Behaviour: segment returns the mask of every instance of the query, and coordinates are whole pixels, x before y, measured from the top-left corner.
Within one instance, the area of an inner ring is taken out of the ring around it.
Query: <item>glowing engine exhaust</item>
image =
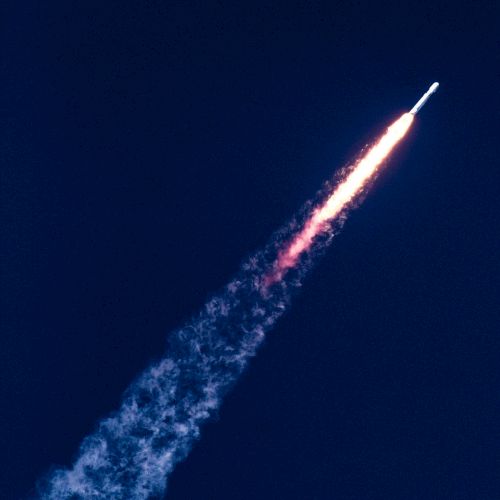
[[[413,121],[414,115],[410,113],[405,113],[388,128],[386,132],[379,140],[358,163],[345,180],[341,182],[323,205],[316,208],[304,227],[280,253],[276,262],[274,271],[266,281],[267,285],[280,280],[287,269],[295,266],[300,255],[311,247],[314,239],[319,233],[328,230],[327,224],[341,213],[348,205],[362,190],[381,164],[385,160],[396,145],[406,134]]]

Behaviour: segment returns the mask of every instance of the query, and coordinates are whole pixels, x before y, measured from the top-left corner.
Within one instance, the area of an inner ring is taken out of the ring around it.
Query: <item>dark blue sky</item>
[[[498,2],[274,2],[64,1],[48,2],[5,2],[1,8],[0,148],[2,200],[0,397],[0,498],[23,498],[51,464],[69,464],[82,439],[101,417],[117,407],[123,390],[142,368],[164,351],[166,334],[185,320],[237,270],[240,260],[256,249],[370,139],[417,100],[433,80],[441,81],[441,89],[421,112],[406,142],[399,148],[363,206],[353,216],[308,280],[289,313],[277,326],[191,454],[171,476],[168,499],[487,499],[500,498],[499,178],[499,97]]]

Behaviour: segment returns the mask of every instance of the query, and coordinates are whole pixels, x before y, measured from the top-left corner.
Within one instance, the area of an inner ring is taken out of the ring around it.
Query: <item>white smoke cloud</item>
[[[121,406],[115,413],[101,421],[93,434],[84,439],[75,462],[71,469],[58,469],[42,480],[39,486],[40,498],[59,500],[68,498],[97,499],[119,499],[138,500],[160,495],[165,491],[167,477],[177,463],[185,457],[200,434],[200,426],[217,411],[224,395],[235,381],[264,339],[264,335],[284,311],[288,300],[287,287],[279,285],[263,295],[260,282],[265,260],[262,254],[250,259],[238,276],[226,286],[222,293],[208,301],[199,315],[170,336],[170,346],[165,357],[146,369],[125,393]]]

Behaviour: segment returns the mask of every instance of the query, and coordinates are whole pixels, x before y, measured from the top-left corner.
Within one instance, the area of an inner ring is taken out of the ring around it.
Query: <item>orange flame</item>
[[[275,263],[272,276],[267,277],[268,285],[281,279],[288,269],[294,266],[302,253],[310,248],[316,236],[327,229],[327,223],[340,215],[343,209],[359,195],[369,180],[388,156],[399,141],[405,136],[413,121],[414,116],[409,113],[405,113],[387,129],[385,133],[378,141],[358,163],[348,176],[339,184],[323,205],[315,209],[311,216],[302,229],[289,243],[285,249],[280,252]]]

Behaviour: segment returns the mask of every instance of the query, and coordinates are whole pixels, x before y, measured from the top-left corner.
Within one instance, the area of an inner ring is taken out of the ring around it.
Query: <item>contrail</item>
[[[336,230],[341,227],[348,211],[366,190],[382,164],[408,131],[416,112],[406,113],[396,120],[353,167],[349,168],[332,189],[324,190],[318,195],[319,201],[308,203],[295,219],[274,235],[270,244],[247,260],[233,280],[218,294],[207,302],[200,313],[169,337],[169,348],[164,357],[144,371],[125,393],[120,409],[100,422],[93,434],[85,438],[71,468],[54,469],[38,483],[37,497],[47,499],[117,499],[138,500],[164,495],[168,477],[178,462],[185,458],[198,438],[202,424],[217,412],[223,397],[235,382],[263,340],[265,334],[285,311],[294,292],[313,263],[314,257],[328,246]]]

